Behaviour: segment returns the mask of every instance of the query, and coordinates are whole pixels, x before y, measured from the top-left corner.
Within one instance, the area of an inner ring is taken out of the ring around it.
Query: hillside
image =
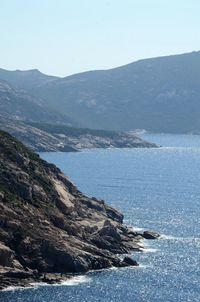
[[[37,83],[29,79],[29,84],[23,84],[20,77],[14,80],[11,75],[6,75],[6,80],[14,83],[25,89],[30,93],[42,99],[45,105],[66,114],[69,112],[71,117],[85,127],[100,129],[121,130],[144,129],[153,132],[166,132],[177,133],[200,132],[200,126],[199,114],[200,108],[200,52],[193,52],[186,54],[155,58],[138,61],[121,67],[109,70],[95,71],[87,72],[63,78],[48,78],[48,76],[41,82],[38,78]],[[0,78],[5,78],[5,72],[1,71]]]
[[[64,125],[43,124],[43,123],[24,122],[5,117],[0,114],[0,129],[6,131],[18,139],[31,149],[38,152],[54,152],[58,151],[67,152],[72,152],[81,151],[82,149],[103,148],[147,148],[156,147],[155,144],[147,142],[132,134],[111,131],[99,130],[95,130],[80,128],[69,127]]]
[[[158,147],[154,144],[146,141],[132,134],[120,132],[101,130],[96,130],[70,127],[63,125],[44,124],[40,123],[26,122],[19,121],[5,117],[0,114],[0,129],[6,131],[18,139],[34,151],[41,152],[45,151],[52,152],[58,151],[67,152],[71,152],[80,151],[84,149],[103,148],[153,148]]]
[[[34,281],[57,282],[61,279],[60,274],[85,272],[92,269],[100,269],[114,266],[119,267],[138,264],[128,256],[123,259],[117,255],[142,250],[139,234],[123,225],[123,215],[109,206],[102,200],[94,198],[89,198],[80,192],[62,172],[55,166],[44,161],[18,141],[6,133],[0,130],[0,289],[10,285],[25,285]],[[143,236],[148,239],[148,234],[144,232]]]
[[[34,151],[41,152],[50,152],[61,151],[65,152],[72,151],[78,151],[69,145],[71,144],[64,144],[62,140],[47,132],[39,129],[24,122],[12,119],[11,119],[7,117],[6,118],[0,114],[0,129],[9,133],[25,144],[26,146],[30,148]]]
[[[17,88],[15,88],[7,82],[0,80],[0,111],[1,115],[5,118],[11,118],[15,120],[24,121],[29,120],[27,121],[44,122],[50,122],[53,120],[55,124],[58,123],[71,124],[72,120],[66,116],[60,113],[55,110],[48,109],[45,105],[43,105],[41,100],[37,97],[38,98],[31,96],[26,92]]]
[[[67,151],[67,148],[72,148],[72,150],[76,150],[79,151],[83,149],[104,148],[153,148],[157,147],[156,144],[146,141],[133,134],[124,132],[113,131],[103,130],[99,130],[84,128],[79,128],[69,127],[65,125],[61,125],[38,123],[27,123],[32,127],[48,134],[56,138],[56,140],[60,142],[60,151]]]
[[[68,117],[51,109],[47,109],[45,104],[44,106],[40,98],[33,97],[29,94],[18,88],[16,88],[4,81],[0,80],[0,129],[8,132],[27,145],[27,146],[36,151],[77,151],[86,148],[97,148],[120,147],[154,147],[155,145],[144,141],[133,135],[129,135],[125,133],[119,133],[106,131],[85,129],[69,127],[69,125],[76,124]]]

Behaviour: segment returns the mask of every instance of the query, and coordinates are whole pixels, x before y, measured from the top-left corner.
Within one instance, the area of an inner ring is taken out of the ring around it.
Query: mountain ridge
[[[150,132],[158,132],[181,133],[196,132],[200,131],[200,122],[198,116],[200,108],[199,93],[200,95],[200,51],[178,55],[166,56],[141,60],[108,70],[93,71],[85,72],[61,78],[55,78],[52,80],[45,80],[38,85],[34,84],[30,86],[28,91],[36,97],[40,97],[48,108],[56,109],[65,114],[69,112],[72,119],[78,121],[84,127],[96,129],[119,130],[145,129]]]
[[[0,109],[1,115],[4,115],[4,117],[12,118],[16,120],[26,121],[26,120],[38,122],[49,122],[54,120],[54,123],[59,123],[68,124],[72,123],[71,119],[61,113],[60,113],[55,110],[50,109],[45,106],[39,97],[35,97],[28,94],[26,90],[24,90],[15,87],[6,81],[0,79]]]
[[[193,50],[195,51],[190,51],[182,53],[175,54],[171,54],[158,56],[154,56],[146,58],[136,60],[122,65],[104,69],[105,68],[99,69],[93,69],[85,71],[78,72],[65,76],[51,75],[44,72],[37,68],[27,69],[12,69],[0,68],[0,74],[1,76],[1,72],[6,72],[11,73],[16,72],[23,73],[27,73],[31,72],[41,74],[44,76],[49,77],[60,79],[68,78],[71,77],[79,75],[84,74],[95,72],[101,72],[110,71],[118,69],[125,67],[127,67],[130,65],[143,62],[145,61],[157,59],[155,60],[161,60],[164,58],[173,58],[187,55],[196,54],[200,54],[200,50]]]

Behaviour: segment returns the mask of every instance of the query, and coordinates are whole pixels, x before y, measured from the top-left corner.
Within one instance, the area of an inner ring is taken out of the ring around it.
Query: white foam
[[[69,279],[70,280],[65,280],[58,284],[53,284],[53,286],[71,286],[78,285],[83,283],[87,283],[91,282],[91,278],[90,278],[87,276],[76,276]]]
[[[9,286],[1,290],[4,291],[10,291],[21,290],[32,289],[33,287],[31,285],[29,286],[24,287],[20,286]]]
[[[171,235],[164,235],[164,234],[161,234],[160,239],[164,239],[164,240],[175,240],[179,238]],[[180,237],[179,237],[180,238]]]
[[[167,240],[182,241],[187,241],[200,240],[200,238],[198,237],[178,237],[170,235],[166,235],[162,234],[160,238],[160,239]]]
[[[73,276],[75,277],[70,277],[69,279],[61,281],[60,283],[56,283],[50,284],[51,283],[40,282],[30,283],[29,286],[21,287],[23,286],[10,286],[2,290],[3,291],[11,291],[20,290],[35,289],[39,287],[48,286],[73,286],[78,285],[83,283],[87,283],[91,281],[91,278],[90,278],[86,276]]]
[[[111,266],[113,267],[109,268],[111,270],[118,270],[118,267]]]
[[[159,249],[153,248],[144,248],[142,251],[145,253],[155,253],[159,251]]]
[[[51,283],[53,284],[47,283],[32,283],[30,284],[34,286],[34,287],[47,286],[73,286],[78,285],[83,283],[87,283],[91,281],[91,277],[90,279],[89,277],[82,275],[78,276],[75,276],[69,277],[69,279],[64,280],[58,283]]]
[[[141,269],[152,268],[152,266],[150,265],[140,264],[139,262],[139,266],[138,266],[135,268]]]
[[[134,227],[132,227],[132,230],[137,232],[138,231],[139,232],[144,231],[144,228]]]

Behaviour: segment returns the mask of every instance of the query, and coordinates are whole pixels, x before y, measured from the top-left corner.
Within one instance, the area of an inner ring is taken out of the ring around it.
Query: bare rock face
[[[84,272],[93,269],[99,269],[117,266],[138,265],[128,257],[121,261],[117,254],[129,253],[133,250],[140,251],[141,247],[137,238],[123,223],[123,215],[108,205],[104,201],[85,197],[57,167],[42,160],[39,156],[28,149],[22,144],[5,132],[0,132],[0,288],[13,284],[17,284],[40,279],[43,274],[61,274]]]
[[[122,266],[138,266],[138,263],[134,260],[131,258],[126,256],[121,263]]]
[[[148,239],[155,240],[153,239],[158,239],[160,236],[161,235],[157,233],[152,231],[144,231],[142,235],[143,238]]]
[[[12,267],[13,265],[13,257],[14,259],[13,251],[7,246],[6,246],[2,243],[0,243],[0,265],[5,266]]]
[[[33,123],[26,121],[20,121],[13,118],[12,115],[5,116],[0,112],[0,129],[9,133],[21,141],[27,146],[33,150],[39,152],[48,151],[52,152],[56,151],[71,152],[76,152],[83,149],[102,148],[156,148],[155,144],[145,141],[131,133],[107,131],[103,130],[96,130],[80,128],[75,128],[64,125],[63,126],[43,124],[41,123]]]

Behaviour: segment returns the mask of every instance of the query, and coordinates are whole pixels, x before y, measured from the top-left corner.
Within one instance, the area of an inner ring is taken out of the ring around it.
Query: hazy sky
[[[37,68],[45,73],[63,76],[88,70],[113,68],[143,58],[200,50],[200,39],[199,35],[200,25],[200,0],[0,0],[0,67],[8,69],[28,69]]]

